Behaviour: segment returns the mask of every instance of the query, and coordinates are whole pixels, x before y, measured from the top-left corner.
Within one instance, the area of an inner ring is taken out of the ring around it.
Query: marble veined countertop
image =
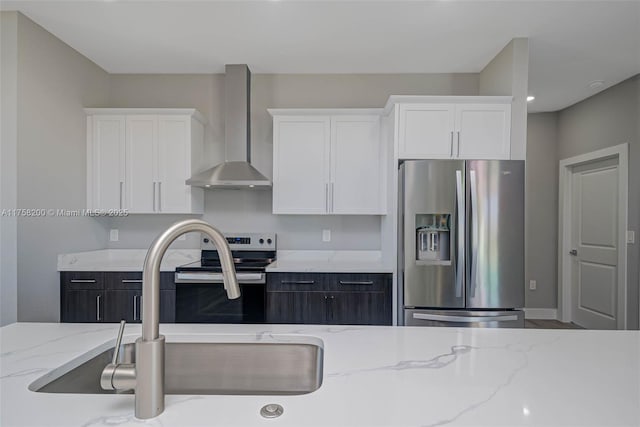
[[[640,331],[626,331],[479,329],[397,327],[366,327],[303,325],[192,325],[164,324],[159,327],[169,342],[185,336],[204,341],[213,336],[247,334],[249,340],[295,340],[310,336],[322,340],[324,348],[323,386],[310,394],[294,396],[202,396],[170,395],[166,397],[166,410],[158,418],[142,421],[134,418],[134,395],[83,395],[38,393],[29,391],[28,386],[40,377],[97,347],[107,348],[114,342],[118,324],[55,324],[19,323],[0,328],[0,426],[12,426],[266,426],[497,426],[640,426]],[[276,419],[262,419],[259,409],[269,402],[284,406],[284,414]],[[140,335],[140,325],[127,325],[125,342],[130,342]]]
[[[266,272],[316,272],[339,273],[393,273],[393,267],[384,263],[382,260],[380,251],[345,251],[300,250],[296,251],[282,250],[277,252],[277,260],[266,268]]]
[[[266,268],[266,272],[312,272],[357,273],[393,273],[393,267],[382,262],[380,251],[352,250],[331,251],[321,250],[282,250],[277,252],[277,260]],[[142,271],[143,263],[148,249],[104,249],[99,250],[58,255],[58,271]],[[161,271],[174,271],[176,267],[191,263],[200,259],[201,249],[169,249],[163,259],[161,266]]]
[[[145,257],[147,253],[147,249],[105,249],[99,250],[58,255],[58,271],[110,271],[133,272],[138,271],[142,272]],[[175,271],[176,267],[199,260],[201,252],[199,249],[168,249],[161,263],[161,271]]]

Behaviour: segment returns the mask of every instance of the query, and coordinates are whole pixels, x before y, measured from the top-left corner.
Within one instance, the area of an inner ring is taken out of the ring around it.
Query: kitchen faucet
[[[101,387],[106,390],[135,390],[135,417],[142,419],[152,418],[164,412],[164,367],[165,339],[159,332],[160,290],[160,267],[163,256],[172,242],[186,232],[198,232],[206,234],[215,245],[219,254],[225,290],[229,299],[236,299],[241,297],[232,255],[228,244],[221,232],[204,221],[192,219],[175,223],[157,237],[148,250],[144,263],[142,289],[142,336],[135,341],[135,364],[117,364],[118,355],[125,324],[122,320],[112,362],[105,367],[101,376]]]

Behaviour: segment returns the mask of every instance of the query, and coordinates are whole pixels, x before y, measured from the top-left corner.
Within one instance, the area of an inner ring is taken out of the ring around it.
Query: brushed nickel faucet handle
[[[116,341],[114,352],[112,360],[112,365],[116,365],[118,361],[121,344],[125,327],[126,323],[125,319],[121,320],[119,329]]]

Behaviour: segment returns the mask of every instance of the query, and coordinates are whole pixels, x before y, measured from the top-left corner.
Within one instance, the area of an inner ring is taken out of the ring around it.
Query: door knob
[[[577,250],[575,249],[573,249],[569,251],[569,254],[573,256],[577,256]]]

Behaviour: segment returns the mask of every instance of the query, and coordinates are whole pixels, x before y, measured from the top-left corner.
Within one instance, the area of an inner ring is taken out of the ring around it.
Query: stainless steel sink
[[[167,394],[244,395],[293,395],[309,393],[318,389],[322,385],[323,347],[314,343],[263,342],[168,342],[166,346],[165,363],[165,388]],[[113,346],[68,370],[62,367],[35,381],[28,387],[31,391],[50,393],[113,394],[117,392],[104,390],[100,387],[100,375],[106,364],[110,363],[114,352]],[[129,343],[121,346],[119,363],[135,363],[135,344]],[[57,376],[57,371],[64,372]]]

